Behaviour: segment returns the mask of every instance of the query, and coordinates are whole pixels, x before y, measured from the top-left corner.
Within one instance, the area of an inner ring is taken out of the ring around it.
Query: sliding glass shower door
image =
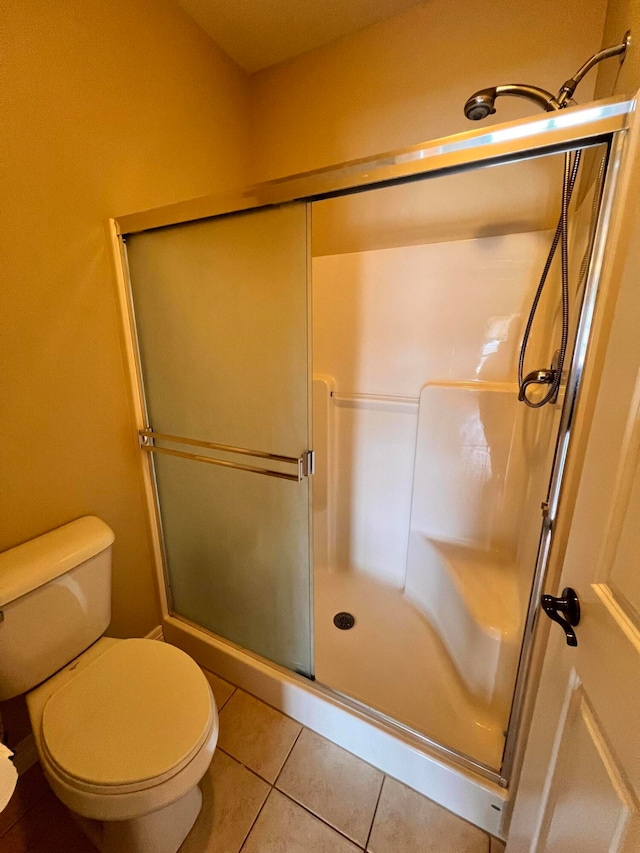
[[[308,252],[306,203],[295,203],[148,231],[128,236],[126,244],[149,427],[142,435],[142,445],[153,457],[171,611],[263,657],[307,675],[312,675],[308,474],[309,454]]]

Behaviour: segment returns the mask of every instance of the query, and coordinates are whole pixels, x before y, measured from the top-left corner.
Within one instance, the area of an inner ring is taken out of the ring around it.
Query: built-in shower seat
[[[523,446],[517,410],[517,389],[510,383],[466,382],[446,382],[424,385],[420,398],[405,595],[434,626],[467,688],[477,700],[500,709],[507,703],[518,654],[522,607],[519,591],[517,549],[520,511],[526,485]]]
[[[462,544],[439,541],[413,530],[410,539],[405,597],[427,618],[439,635],[462,680],[477,701],[504,712],[508,694],[508,680],[516,663],[519,646],[520,610],[513,560],[501,553],[485,551]]]

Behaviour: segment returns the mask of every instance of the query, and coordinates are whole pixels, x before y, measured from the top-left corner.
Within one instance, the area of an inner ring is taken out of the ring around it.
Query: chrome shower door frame
[[[597,223],[559,429],[547,503],[543,516],[538,556],[534,574],[501,770],[497,771],[415,732],[410,733],[437,758],[452,761],[506,788],[517,769],[523,749],[522,736],[535,701],[534,672],[541,666],[545,633],[538,628],[539,597],[559,572],[570,522],[571,500],[561,503],[561,493],[574,497],[589,423],[580,431],[580,448],[568,455],[592,328],[602,324],[596,312],[610,310],[614,286],[607,280],[607,298],[599,297],[602,275],[607,265],[606,247],[614,212],[618,179],[625,152],[625,140],[637,105],[633,99],[612,99],[454,135],[378,156],[361,159],[256,185],[235,196],[211,195],[110,220],[110,227],[134,408],[138,431],[148,428],[124,242],[127,234],[296,201],[311,202],[393,185],[602,144],[608,145],[608,160]],[[166,573],[159,513],[151,464],[143,467],[152,524],[153,544],[163,618],[171,614],[166,588]],[[329,690],[344,707],[352,707],[354,702]],[[371,716],[392,724],[389,718],[368,709]],[[397,732],[407,737],[406,727],[396,723]]]

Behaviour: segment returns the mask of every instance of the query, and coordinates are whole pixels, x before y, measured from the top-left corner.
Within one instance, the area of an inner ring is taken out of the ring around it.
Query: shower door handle
[[[541,604],[544,611],[549,618],[561,625],[565,632],[567,645],[576,647],[578,643],[574,627],[578,625],[581,617],[579,599],[574,589],[570,587],[563,589],[561,598],[548,595],[542,595]]]
[[[297,482],[313,475],[315,471],[315,455],[313,450],[306,450],[298,458],[256,450],[156,432],[149,427],[138,431],[140,449],[151,454],[166,454],[181,458]],[[295,465],[297,470],[295,474],[280,470],[250,465],[174,448],[157,445],[158,441],[190,447],[204,448],[208,451],[221,451],[225,453],[264,459],[284,465]]]

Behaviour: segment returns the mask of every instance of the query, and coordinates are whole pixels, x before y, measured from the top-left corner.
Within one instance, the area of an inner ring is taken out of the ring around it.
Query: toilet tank
[[[76,520],[0,554],[0,701],[26,692],[52,675],[76,657],[100,637],[109,625],[111,613],[111,554],[114,532],[97,517],[88,516]]]

